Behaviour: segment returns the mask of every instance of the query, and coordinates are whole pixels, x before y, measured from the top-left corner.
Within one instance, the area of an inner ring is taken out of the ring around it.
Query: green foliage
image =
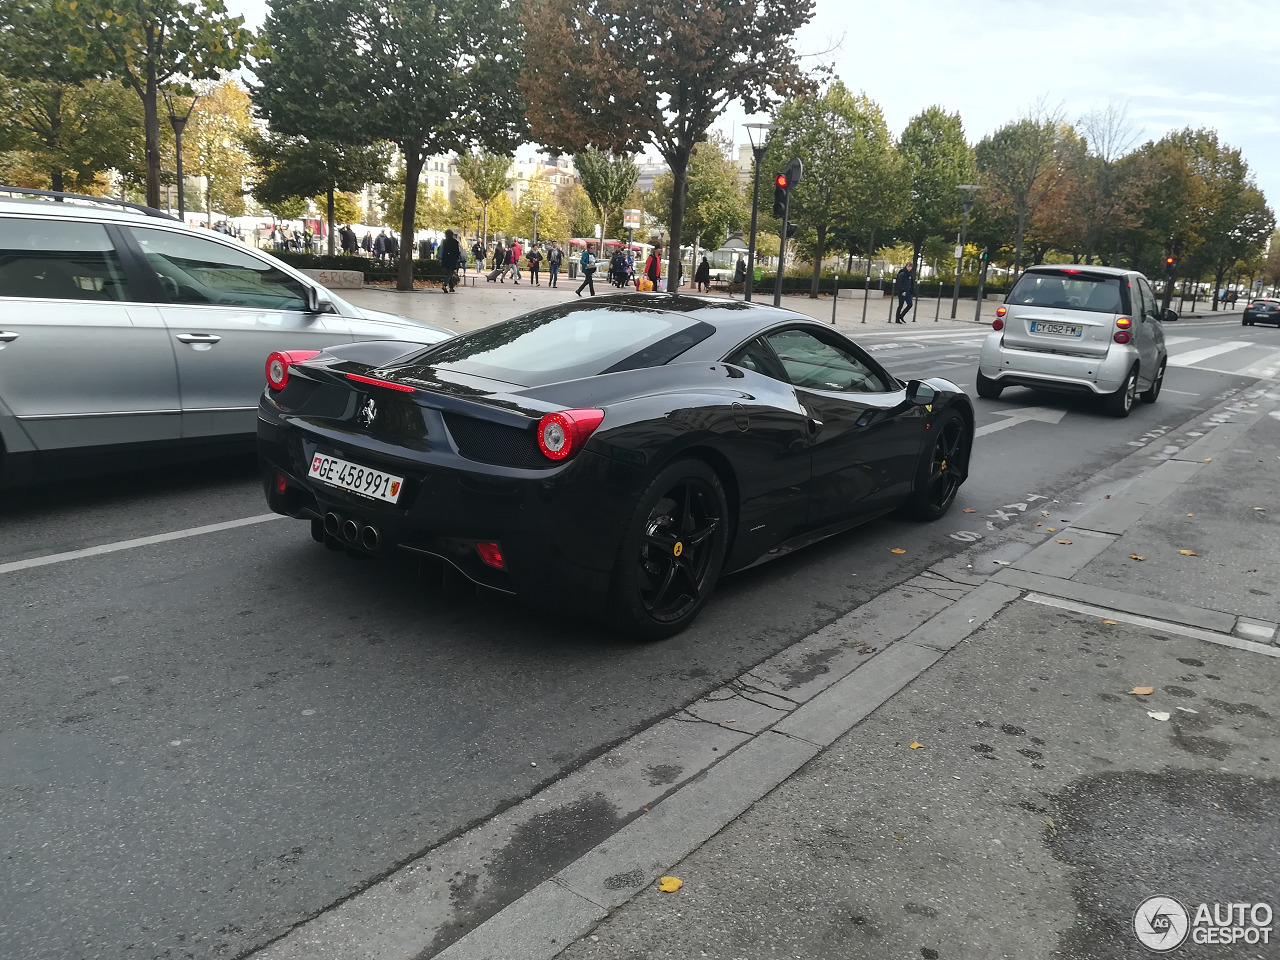
[[[510,187],[512,180],[510,173],[511,157],[505,153],[494,153],[483,149],[473,153],[467,150],[458,154],[456,162],[459,175],[479,203],[483,220],[482,229],[485,236],[498,227],[489,225],[489,210],[494,201]]]
[[[582,187],[593,205],[599,213],[599,222],[608,227],[612,213],[622,208],[636,187],[639,173],[631,156],[615,156],[589,147],[575,155],[574,160]]]
[[[561,184],[555,191],[557,203],[563,211],[567,220],[566,233],[568,237],[592,237],[595,223],[595,213],[592,203],[580,183]]]
[[[976,184],[977,168],[974,152],[965,139],[962,122],[958,113],[947,113],[941,106],[931,106],[909,121],[899,141],[898,149],[910,178],[910,206],[897,233],[919,252],[930,237],[958,232],[961,218],[959,184]]]
[[[564,243],[569,238],[567,217],[556,199],[556,192],[544,177],[535,177],[528,184],[513,212],[511,228],[515,235],[532,239],[534,234],[533,204],[537,203],[537,237],[542,240],[558,239]]]
[[[723,135],[713,134],[711,138],[695,146],[689,162],[684,224],[680,241],[682,245],[696,245],[714,250],[722,245],[730,231],[742,230],[749,221],[749,209],[738,183],[738,168],[729,155],[731,144]],[[656,209],[670,211],[674,177],[668,171],[655,180],[651,201]]]

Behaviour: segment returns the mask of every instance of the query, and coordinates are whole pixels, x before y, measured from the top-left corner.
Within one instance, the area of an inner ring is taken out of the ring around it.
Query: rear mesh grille
[[[541,454],[532,428],[521,429],[494,422],[446,412],[444,418],[447,427],[462,455],[468,459],[491,464],[524,468],[548,467],[552,464]]]

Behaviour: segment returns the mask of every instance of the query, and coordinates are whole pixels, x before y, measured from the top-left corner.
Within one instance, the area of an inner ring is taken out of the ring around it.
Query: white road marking
[[[994,411],[998,416],[1007,417],[1003,420],[985,425],[975,430],[975,436],[981,436],[992,433],[1023,422],[1036,421],[1054,424],[1059,423],[1067,411],[1063,409],[1058,409],[1043,407],[1027,407],[1006,411]]]
[[[1197,341],[1204,338],[1176,336],[1167,336],[1165,339],[1166,348],[1172,346],[1187,342]]]
[[[1167,393],[1181,395],[1198,397],[1203,395],[1197,392],[1176,390],[1166,387],[1162,388],[1162,393]]]
[[[1280,370],[1280,349],[1270,354],[1262,360],[1240,371],[1241,375],[1262,378],[1275,378]]]
[[[1175,367],[1187,367],[1202,361],[1243,348],[1255,346],[1252,342],[1244,341],[1230,341],[1194,350],[1169,357],[1168,366]]]
[[[0,564],[0,574],[8,573],[171,541],[247,526],[285,518],[281,515],[273,513],[224,522],[95,546],[78,550],[32,558]]]

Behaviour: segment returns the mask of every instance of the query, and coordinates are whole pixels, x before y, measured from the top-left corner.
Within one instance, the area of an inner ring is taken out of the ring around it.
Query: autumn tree
[[[688,186],[683,230],[678,245],[718,249],[726,238],[729,231],[742,228],[749,215],[744,197],[738,182],[738,168],[728,155],[732,144],[722,135],[713,133],[708,140],[698,144],[691,155],[687,182]],[[670,211],[674,178],[669,170],[656,179],[649,202],[658,210]],[[695,248],[693,255],[695,262],[698,255]]]
[[[800,71],[794,46],[794,33],[812,18],[816,0],[794,0],[783,17],[767,0],[699,0],[695,12],[682,5],[641,0],[523,0],[521,16],[527,35],[527,68],[520,73],[519,88],[527,102],[533,138],[552,148],[578,153],[589,147],[632,155],[651,143],[667,162],[673,178],[672,207],[668,221],[672,237],[682,236],[689,162],[695,146],[732,102],[740,102],[748,115],[765,111],[785,97],[808,91],[812,82]],[[671,244],[669,273],[675,276],[680,255],[677,244]]]
[[[589,198],[580,183],[572,182],[558,186],[555,191],[556,201],[566,217],[566,234],[570,237],[591,237],[595,218],[595,211]]]
[[[216,84],[207,84],[200,92],[183,137],[184,152],[191,158],[186,172],[205,179],[204,202],[206,213],[212,213],[216,197],[218,210],[229,216],[238,216],[244,213],[244,187],[249,175],[250,159],[246,144],[254,132],[248,93],[233,79]]]
[[[412,254],[421,174],[428,156],[463,152],[478,144],[501,154],[526,139],[527,127],[522,99],[514,93],[521,60],[521,30],[507,0],[474,0],[464,5],[442,6],[430,0],[391,0],[373,5],[359,0],[272,0],[265,28],[266,44],[255,70],[262,84],[255,90],[255,104],[274,129],[286,135],[323,136],[352,144],[395,143],[405,164],[398,289],[412,290]]]
[[[820,96],[797,98],[778,109],[764,162],[765,169],[781,171],[793,156],[803,162],[803,178],[791,191],[788,210],[790,220],[812,232],[810,251],[815,263],[810,296],[817,298],[822,261],[827,253],[828,234],[837,224],[846,223],[853,229],[885,228],[900,221],[907,198],[904,163],[896,151],[879,106],[863,94],[853,94],[837,79]],[[888,220],[879,213],[890,212]]]
[[[384,144],[355,146],[324,139],[309,140],[299,136],[284,136],[272,133],[250,137],[246,141],[250,155],[258,172],[252,191],[259,202],[272,210],[284,198],[323,195],[328,227],[328,253],[334,254],[335,195],[340,191],[360,191],[367,184],[380,182],[386,178],[390,159],[390,149]]]
[[[622,208],[635,188],[638,178],[638,171],[632,157],[613,155],[590,147],[574,155],[574,164],[578,171],[580,183],[598,213],[602,242],[606,237],[611,213]]]
[[[136,94],[142,104],[145,141],[146,203],[150,206],[160,205],[161,166],[159,102],[162,88],[218,78],[223,72],[239,68],[253,39],[251,32],[243,28],[243,17],[230,17],[222,0],[134,0],[123,4],[110,0],[54,0],[55,7],[77,30],[77,41],[70,49],[70,54],[101,74],[110,75]]]
[[[482,233],[486,246],[490,230],[489,223],[490,207],[498,196],[504,193],[511,185],[511,157],[505,153],[501,154],[481,150],[474,153],[469,151],[460,153],[455,160],[460,177],[480,203],[483,220]]]
[[[897,147],[910,181],[910,202],[902,223],[897,229],[898,235],[912,246],[914,262],[919,262],[923,249],[930,238],[950,235],[959,231],[962,214],[958,187],[962,184],[973,184],[977,177],[977,166],[973,150],[966,140],[960,116],[935,105],[926,109],[909,121],[901,136]]]
[[[516,235],[534,238],[534,209],[537,204],[537,236],[564,240],[568,239],[568,220],[557,200],[555,191],[544,176],[535,176],[528,184],[514,210],[511,228]]]

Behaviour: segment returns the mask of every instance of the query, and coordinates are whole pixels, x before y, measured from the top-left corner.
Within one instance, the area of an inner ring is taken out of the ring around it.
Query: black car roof
[[[634,292],[609,295],[572,304],[576,308],[585,310],[604,301],[610,306],[632,306],[678,314],[711,324],[728,337],[739,336],[744,338],[766,327],[785,321],[814,321],[808,317],[763,304],[738,300],[682,294],[647,293]]]

